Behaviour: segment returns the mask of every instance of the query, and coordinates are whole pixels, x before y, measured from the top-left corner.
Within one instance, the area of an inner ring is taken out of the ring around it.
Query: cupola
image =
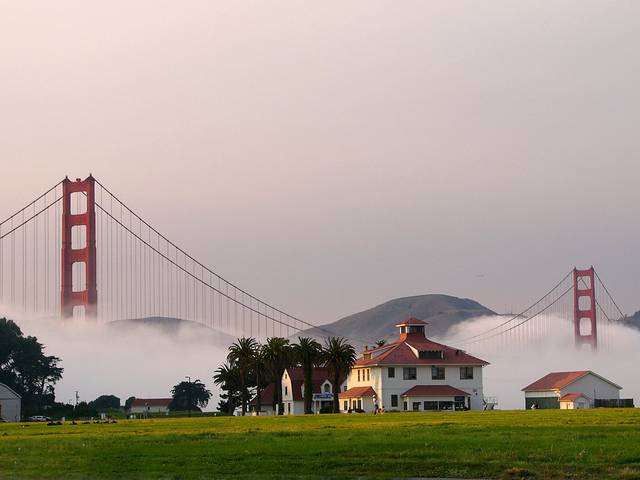
[[[425,330],[426,322],[416,318],[412,317],[394,326],[400,329],[399,330],[400,341],[404,341],[410,338],[417,338],[422,339],[426,337]]]

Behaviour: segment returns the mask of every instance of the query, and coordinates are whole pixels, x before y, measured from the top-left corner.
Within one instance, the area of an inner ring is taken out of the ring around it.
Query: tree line
[[[54,405],[55,401],[55,394],[54,385],[62,378],[63,368],[59,365],[60,358],[45,354],[43,345],[33,336],[25,336],[19,326],[14,322],[5,318],[0,318],[0,382],[5,384],[22,396],[23,415],[31,415],[41,413],[47,407]]]
[[[280,337],[268,338],[263,345],[254,338],[242,337],[232,344],[229,349],[226,362],[215,371],[214,382],[223,390],[218,410],[232,416],[236,408],[240,405],[242,414],[246,415],[251,396],[256,395],[256,413],[260,413],[262,400],[261,395],[263,388],[270,383],[274,383],[275,387],[271,405],[279,414],[283,414],[282,377],[286,368],[299,367],[303,369],[304,381],[304,410],[306,414],[312,413],[312,376],[314,367],[324,367],[328,369],[333,392],[333,413],[339,413],[340,379],[345,377],[357,359],[356,349],[343,338],[337,337],[328,337],[322,345],[313,338],[299,337],[297,343],[290,343],[288,339]]]

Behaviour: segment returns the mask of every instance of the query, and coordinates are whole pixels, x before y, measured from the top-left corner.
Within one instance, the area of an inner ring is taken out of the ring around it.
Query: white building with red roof
[[[172,398],[153,398],[147,399],[139,398],[135,398],[132,403],[129,410],[131,414],[169,413],[169,406],[172,402]]]
[[[289,415],[304,414],[304,372],[302,368],[296,367],[285,369],[282,379],[282,397],[285,415]],[[312,376],[312,411],[319,414],[322,408],[328,409],[332,408],[333,396],[333,385],[327,368],[314,368]],[[340,391],[346,390],[347,386],[346,379],[340,379]]]
[[[581,409],[594,407],[597,400],[604,401],[602,405],[609,403],[617,404],[620,399],[620,391],[622,387],[590,370],[574,371],[552,372],[539,379],[522,389],[525,396],[525,409],[531,409],[535,404],[535,408],[548,409]]]
[[[342,411],[358,410],[373,411],[376,405],[386,410],[417,411],[466,409],[477,410],[484,410],[482,370],[489,363],[470,355],[462,350],[435,342],[427,338],[425,332],[426,322],[412,318],[396,325],[399,330],[399,341],[371,349],[366,348],[353,367],[347,379],[347,390],[339,395]]]

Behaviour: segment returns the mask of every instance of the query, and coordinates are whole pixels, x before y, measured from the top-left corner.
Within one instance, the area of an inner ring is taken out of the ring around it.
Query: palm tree
[[[355,348],[343,338],[337,337],[330,337],[325,340],[325,345],[322,352],[322,362],[329,371],[330,378],[332,379],[333,389],[333,413],[339,413],[339,404],[340,378],[347,375],[357,358]]]
[[[254,361],[255,353],[258,348],[258,342],[253,338],[242,337],[230,346],[227,359],[230,364],[238,369],[240,380],[240,384],[242,399],[242,415],[244,416],[247,411],[249,393],[248,391],[249,377],[254,365]]]
[[[221,386],[221,389],[227,392],[227,415],[233,415],[235,408],[235,401],[238,395],[241,394],[241,386],[240,375],[237,367],[229,365],[228,363],[223,363],[214,373],[213,379],[215,384]]]
[[[322,349],[321,345],[314,339],[306,337],[298,337],[298,343],[293,346],[294,350],[294,354],[297,361],[302,366],[304,373],[304,409],[306,415],[312,413],[312,380],[313,368],[320,363],[321,359]]]
[[[252,365],[252,370],[255,376],[256,388],[256,415],[259,416],[261,409],[261,400],[262,384],[264,377],[263,372],[265,368],[264,346],[257,343],[254,353]]]
[[[272,403],[273,409],[276,410],[276,404],[280,416],[284,413],[282,398],[282,377],[285,369],[292,365],[292,347],[287,339],[279,337],[268,338],[263,348],[264,360],[267,370],[275,385]]]

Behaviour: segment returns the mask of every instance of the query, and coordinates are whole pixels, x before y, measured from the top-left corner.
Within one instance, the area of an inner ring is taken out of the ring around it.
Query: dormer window
[[[324,387],[324,393],[330,393],[330,386],[329,384],[325,384]]]
[[[408,328],[408,334],[424,334],[424,326],[420,325],[410,325],[406,328]]]
[[[441,350],[424,350],[418,352],[418,357],[421,359],[443,359],[444,357],[443,353],[445,353]]]
[[[363,359],[366,360],[370,360],[371,358],[371,353],[369,352],[363,354]]]

